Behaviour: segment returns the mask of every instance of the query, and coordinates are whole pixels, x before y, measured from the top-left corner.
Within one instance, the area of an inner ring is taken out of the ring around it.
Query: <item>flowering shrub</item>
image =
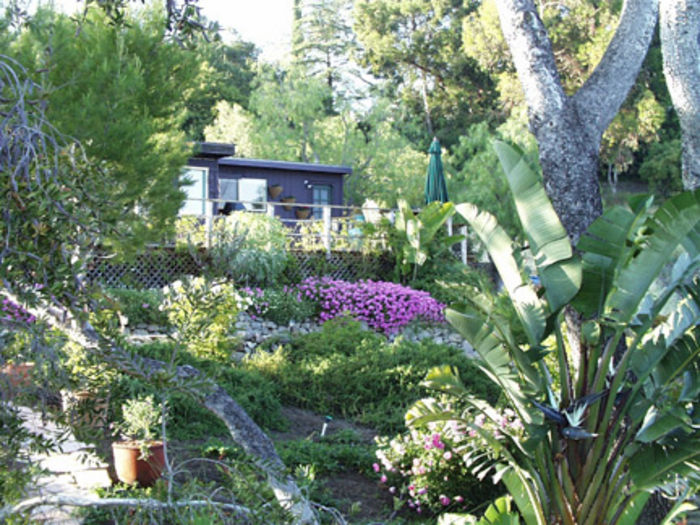
[[[484,450],[488,450],[476,431],[454,421],[442,421],[429,425],[389,439],[385,437],[376,438],[378,444],[377,457],[380,462],[373,464],[373,469],[380,477],[380,483],[408,507],[418,513],[431,512],[436,514],[447,511],[465,511],[483,502],[493,499],[502,491],[489,480],[481,481],[471,473],[470,466],[475,461],[485,461]],[[498,425],[515,429],[523,427],[511,411],[505,411]],[[483,416],[474,418],[475,426],[485,426]]]
[[[3,298],[2,303],[2,312],[0,315],[0,321],[7,323],[32,324],[36,319],[35,317],[25,310],[22,306],[15,303],[7,298]]]
[[[248,287],[241,290],[241,294],[249,298],[250,304],[248,311],[252,318],[262,318],[267,319],[279,325],[287,325],[291,320],[302,321],[315,315],[317,306],[305,298],[297,287],[285,286],[280,289],[264,289],[258,288],[252,289]]]
[[[201,277],[184,279],[173,283],[163,289],[163,301],[160,308],[166,313],[170,324],[175,328],[178,342],[195,356],[216,359],[226,362],[234,344],[233,333],[238,312],[248,307],[249,299],[238,294],[231,284],[215,284]]]
[[[320,320],[325,321],[342,316],[350,315],[361,321],[365,321],[370,328],[387,333],[395,333],[404,326],[417,319],[436,322],[444,322],[443,310],[445,306],[434,299],[427,292],[419,291],[394,283],[368,280],[351,283],[326,277],[320,279],[311,277],[301,282],[298,287],[304,297],[317,302],[320,308]]]

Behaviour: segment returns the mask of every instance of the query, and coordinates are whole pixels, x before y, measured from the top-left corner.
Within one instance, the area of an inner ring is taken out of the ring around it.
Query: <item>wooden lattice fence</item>
[[[206,254],[203,250],[195,254],[166,247],[159,247],[150,249],[124,262],[116,262],[104,256],[97,256],[89,266],[87,276],[89,280],[111,287],[121,287],[145,289],[152,288],[161,288],[185,275],[201,275],[203,269],[206,265]],[[359,252],[345,251],[323,252],[294,250],[290,252],[293,256],[292,262],[285,270],[284,275],[288,281],[297,281],[312,276],[329,276],[333,278],[351,281],[362,279],[388,279],[393,268],[393,258],[387,253],[369,255]]]

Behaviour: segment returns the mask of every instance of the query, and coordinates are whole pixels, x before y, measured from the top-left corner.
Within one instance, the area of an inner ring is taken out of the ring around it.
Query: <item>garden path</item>
[[[44,471],[30,488],[27,498],[54,496],[90,498],[98,499],[94,489],[102,487],[109,487],[111,483],[107,470],[107,464],[100,460],[94,452],[94,446],[79,442],[68,429],[61,427],[50,421],[42,419],[41,413],[26,407],[19,407],[24,424],[30,430],[58,443],[57,448],[48,453],[35,453],[30,458]],[[30,517],[32,523],[72,525],[82,522],[72,515],[72,509],[49,506],[41,506],[33,508]]]

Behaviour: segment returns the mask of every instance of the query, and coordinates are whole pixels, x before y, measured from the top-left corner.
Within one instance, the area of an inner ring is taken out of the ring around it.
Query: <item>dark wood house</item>
[[[190,215],[214,215],[236,210],[265,211],[267,202],[295,202],[294,206],[275,206],[275,215],[283,219],[295,219],[295,209],[300,205],[343,205],[344,177],[352,173],[352,168],[344,166],[239,158],[234,157],[235,149],[233,144],[201,143],[197,154],[189,160],[185,175],[194,183],[184,188],[188,197],[180,213]],[[322,210],[320,206],[313,209],[313,216],[321,218]],[[217,203],[207,203],[202,199],[219,199]],[[334,210],[332,215],[337,216],[341,212]]]

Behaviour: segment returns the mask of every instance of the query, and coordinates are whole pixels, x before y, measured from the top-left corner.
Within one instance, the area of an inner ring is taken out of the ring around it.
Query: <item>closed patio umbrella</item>
[[[429,149],[430,158],[428,167],[425,188],[425,197],[426,205],[437,200],[444,203],[449,201],[441,158],[441,148],[438,139],[434,138]]]

